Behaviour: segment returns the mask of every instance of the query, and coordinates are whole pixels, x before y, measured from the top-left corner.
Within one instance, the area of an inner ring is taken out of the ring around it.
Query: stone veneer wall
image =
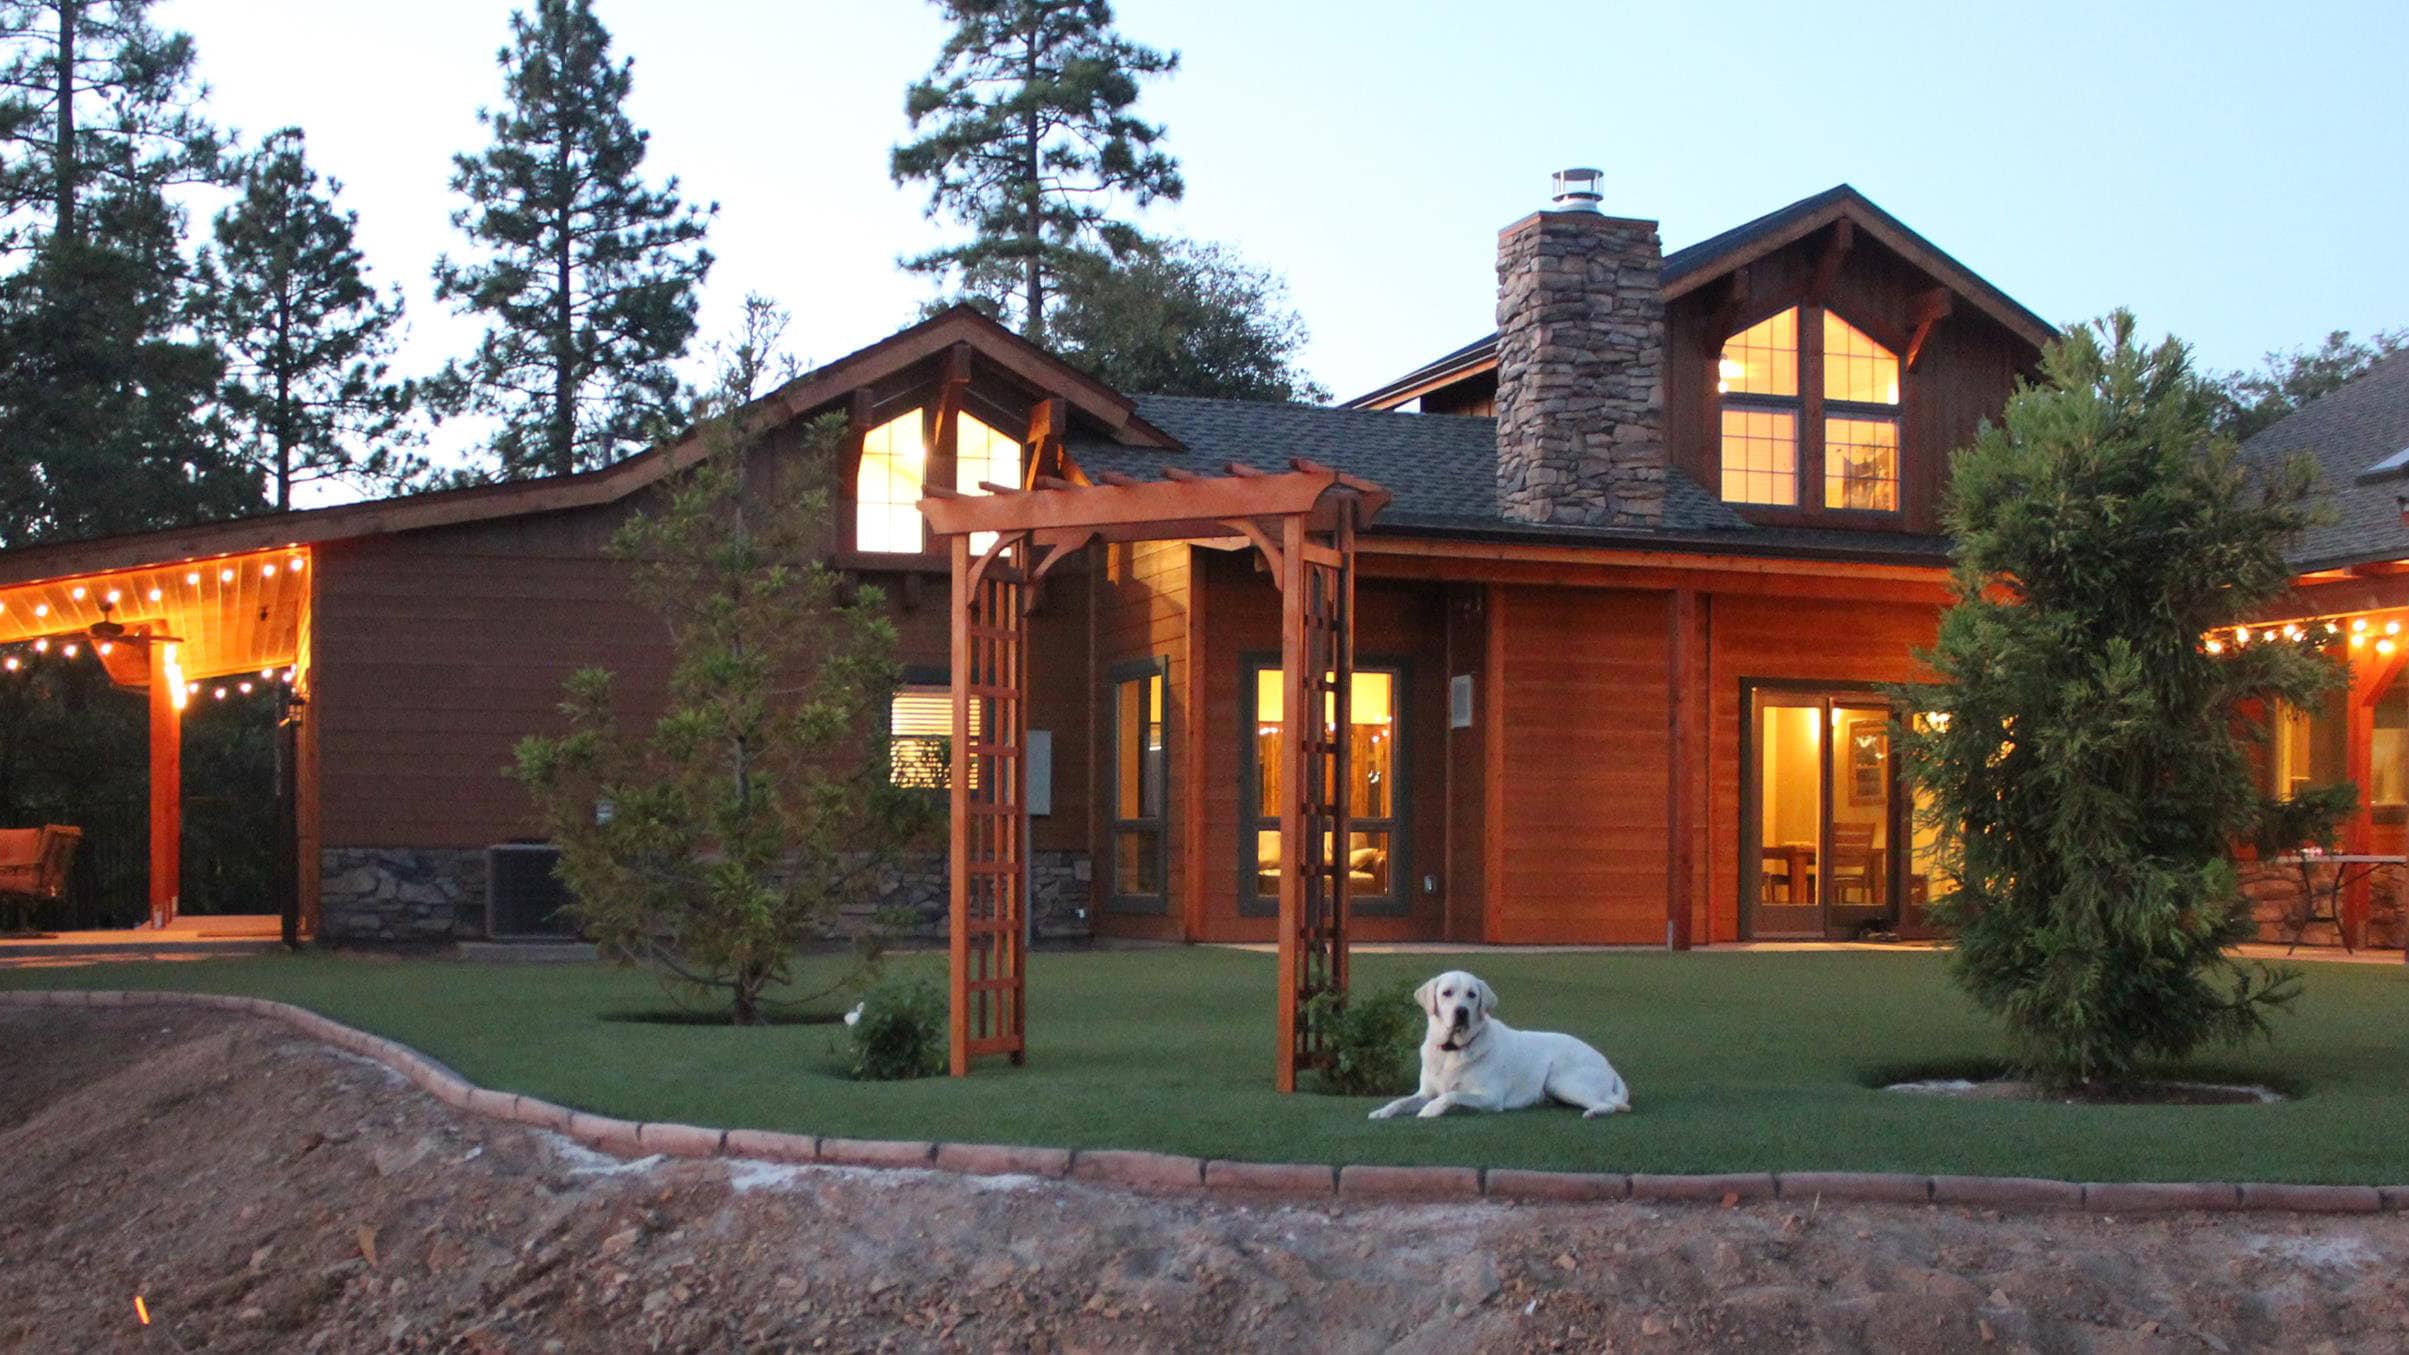
[[[2302,914],[2302,888],[2296,867],[2243,862],[2240,866],[2242,893],[2258,929],[2258,940],[2288,944],[2293,934],[2292,920]],[[2400,947],[2409,936],[2409,919],[2404,919],[2404,890],[2409,888],[2409,872],[2397,865],[2376,866],[2371,878],[2365,943],[2372,947]],[[2303,933],[2303,943],[2331,944],[2335,939],[2335,928],[2320,922]]]
[[[394,848],[343,848],[322,850],[319,939],[329,941],[422,942],[481,938],[485,935],[486,867],[482,849]],[[945,852],[917,853],[876,881],[874,896],[840,916],[840,930],[861,926],[875,910],[894,909],[916,915],[915,938],[941,938],[947,934],[948,892]],[[1085,852],[1039,851],[1032,860],[1032,909],[1039,938],[1075,939],[1090,936],[1089,897],[1091,868]]]
[[[1498,262],[1498,488],[1500,508],[1507,517],[1531,523],[1650,527],[1662,522],[1667,468],[1663,413],[1665,323],[1661,287],[1661,244],[1655,222],[1608,217],[1592,212],[1539,212],[1501,233]]]

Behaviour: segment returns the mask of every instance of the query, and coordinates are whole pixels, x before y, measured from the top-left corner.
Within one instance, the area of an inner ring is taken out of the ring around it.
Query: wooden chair
[[[22,930],[30,930],[33,910],[41,904],[55,902],[65,894],[74,856],[82,835],[80,828],[60,824],[28,829],[0,829],[0,898],[16,902],[22,911]]]
[[[1834,823],[1831,828],[1832,854],[1829,876],[1833,902],[1870,907],[1881,903],[1882,878],[1878,875],[1877,854],[1874,845],[1875,825],[1868,823]]]

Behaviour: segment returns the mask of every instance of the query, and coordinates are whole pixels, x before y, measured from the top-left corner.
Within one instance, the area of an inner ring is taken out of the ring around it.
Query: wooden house
[[[1653,223],[1599,212],[1592,179],[1572,175],[1558,200],[1500,233],[1498,331],[1338,409],[1124,394],[1106,388],[968,310],[947,312],[809,373],[762,401],[775,458],[807,420],[834,413],[850,428],[833,533],[836,561],[891,596],[913,680],[895,699],[899,734],[935,738],[949,729],[947,571],[916,505],[931,487],[1169,477],[1309,459],[1385,488],[1393,502],[1358,536],[1347,862],[1355,939],[1663,944],[1912,931],[1936,882],[1888,753],[1889,684],[1911,683],[1947,595],[1937,511],[1949,457],[2031,369],[2052,328],[1850,188],[1834,188],[1666,256]],[[518,735],[554,726],[561,678],[583,664],[615,668],[632,703],[658,700],[667,654],[602,545],[703,442],[692,437],[598,472],[0,553],[0,647],[88,632],[108,597],[114,623],[177,643],[121,641],[112,674],[153,694],[157,825],[173,843],[175,726],[182,701],[227,675],[291,681],[293,906],[326,938],[460,937],[484,930],[491,849],[529,832],[529,806],[501,772]],[[1093,546],[1048,579],[1031,622],[1031,895],[1040,933],[1228,941],[1269,939],[1278,889],[1279,594],[1247,551],[1201,539]],[[886,901],[944,908],[941,854],[890,880]],[[155,906],[173,913],[173,853],[154,872]]]

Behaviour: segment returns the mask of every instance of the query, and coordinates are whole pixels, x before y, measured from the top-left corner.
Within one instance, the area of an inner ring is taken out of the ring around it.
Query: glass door
[[[1899,807],[1890,742],[1891,706],[1860,692],[1757,688],[1750,701],[1748,758],[1743,801],[1743,908],[1751,939],[1850,939],[1897,930]]]

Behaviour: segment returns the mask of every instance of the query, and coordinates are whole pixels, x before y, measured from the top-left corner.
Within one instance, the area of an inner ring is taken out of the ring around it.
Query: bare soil
[[[1141,1195],[1066,1183],[708,1162],[614,1162],[550,1134],[458,1114],[373,1066],[256,1019],[168,1009],[0,1011],[0,1348],[34,1351],[329,1351],[1376,1350],[2397,1351],[2409,1320],[2409,1219],[2218,1214],[2129,1219],[1923,1207],[1289,1205]],[[154,1325],[137,1327],[133,1296],[143,1295]]]

